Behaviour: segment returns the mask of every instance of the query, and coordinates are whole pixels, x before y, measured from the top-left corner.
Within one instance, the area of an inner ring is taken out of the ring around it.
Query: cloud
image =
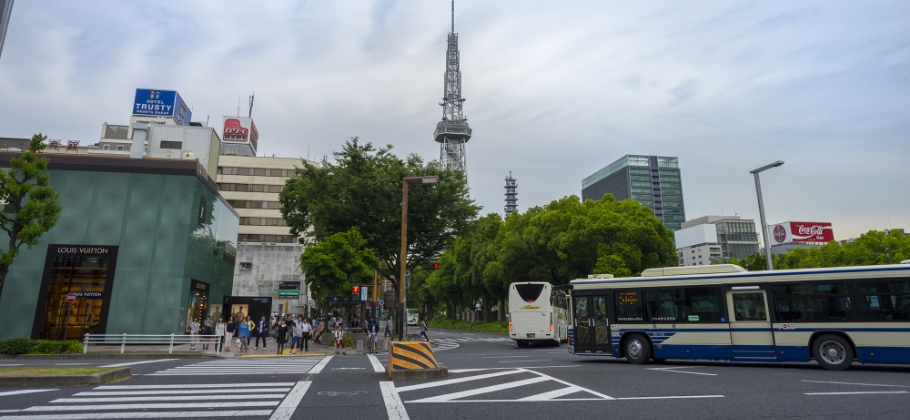
[[[687,217],[725,212],[758,219],[750,169],[780,158],[788,163],[762,176],[769,222],[811,218],[833,222],[837,238],[846,238],[886,224],[910,229],[910,176],[907,110],[910,106],[909,4],[892,0],[855,3],[805,2],[647,2],[457,1],[455,25],[461,48],[465,110],[475,134],[467,146],[471,195],[488,211],[502,212],[504,176],[511,170],[519,182],[519,210],[580,191],[580,180],[625,154],[654,154],[680,157]],[[399,154],[416,153],[429,160],[439,158],[432,132],[439,118],[446,35],[450,26],[449,2],[412,0],[263,2],[220,1],[164,2],[99,0],[91,2],[16,2],[0,68],[0,135],[25,137],[40,131],[57,138],[96,142],[101,122],[126,123],[135,87],[178,89],[198,120],[220,125],[222,115],[233,115],[251,92],[257,93],[253,115],[261,134],[261,153],[288,156],[327,156],[352,135],[377,144],[392,143]]]

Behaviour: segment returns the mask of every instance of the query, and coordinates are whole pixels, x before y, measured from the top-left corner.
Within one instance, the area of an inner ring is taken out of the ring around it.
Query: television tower
[[[512,213],[517,211],[517,180],[512,177],[511,170],[508,175],[505,179],[505,200],[506,204],[504,208],[505,215],[507,216]]]
[[[462,105],[465,100],[461,95],[460,54],[458,48],[458,36],[454,31],[454,0],[452,0],[452,22],[451,31],[448,35],[448,46],[446,54],[446,70],[444,76],[444,95],[443,100],[440,104],[443,108],[442,120],[437,125],[434,135],[434,140],[440,144],[440,164],[442,168],[450,170],[460,170],[466,173],[466,152],[465,145],[471,137],[472,132],[463,113]]]

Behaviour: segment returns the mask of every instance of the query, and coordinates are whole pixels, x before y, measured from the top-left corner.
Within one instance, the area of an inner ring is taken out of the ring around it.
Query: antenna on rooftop
[[[240,106],[241,97],[238,97],[237,114],[236,116],[239,118]]]
[[[451,25],[451,32],[454,33],[454,0],[452,0],[451,5],[452,10]]]
[[[249,98],[249,110],[248,117],[251,118],[252,110],[253,109],[254,97],[255,93],[253,93]]]

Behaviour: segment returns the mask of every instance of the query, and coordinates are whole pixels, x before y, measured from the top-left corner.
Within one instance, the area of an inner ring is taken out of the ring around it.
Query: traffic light
[[[431,264],[431,268],[435,270],[438,270],[440,268],[440,264],[437,262],[435,262]]]
[[[352,296],[351,300],[354,301],[360,301],[361,294],[360,291],[360,286],[352,286]]]

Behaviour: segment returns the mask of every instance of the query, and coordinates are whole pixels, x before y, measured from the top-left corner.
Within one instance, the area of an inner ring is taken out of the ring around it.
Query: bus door
[[[609,321],[607,315],[607,296],[573,296],[574,309],[574,332],[575,338],[573,344],[576,353],[589,353],[604,352],[611,353],[611,336],[609,328]]]
[[[776,356],[775,344],[769,315],[767,297],[766,292],[757,286],[745,286],[743,287],[733,287],[731,291],[727,291],[727,303],[732,345],[733,360],[774,360]]]

